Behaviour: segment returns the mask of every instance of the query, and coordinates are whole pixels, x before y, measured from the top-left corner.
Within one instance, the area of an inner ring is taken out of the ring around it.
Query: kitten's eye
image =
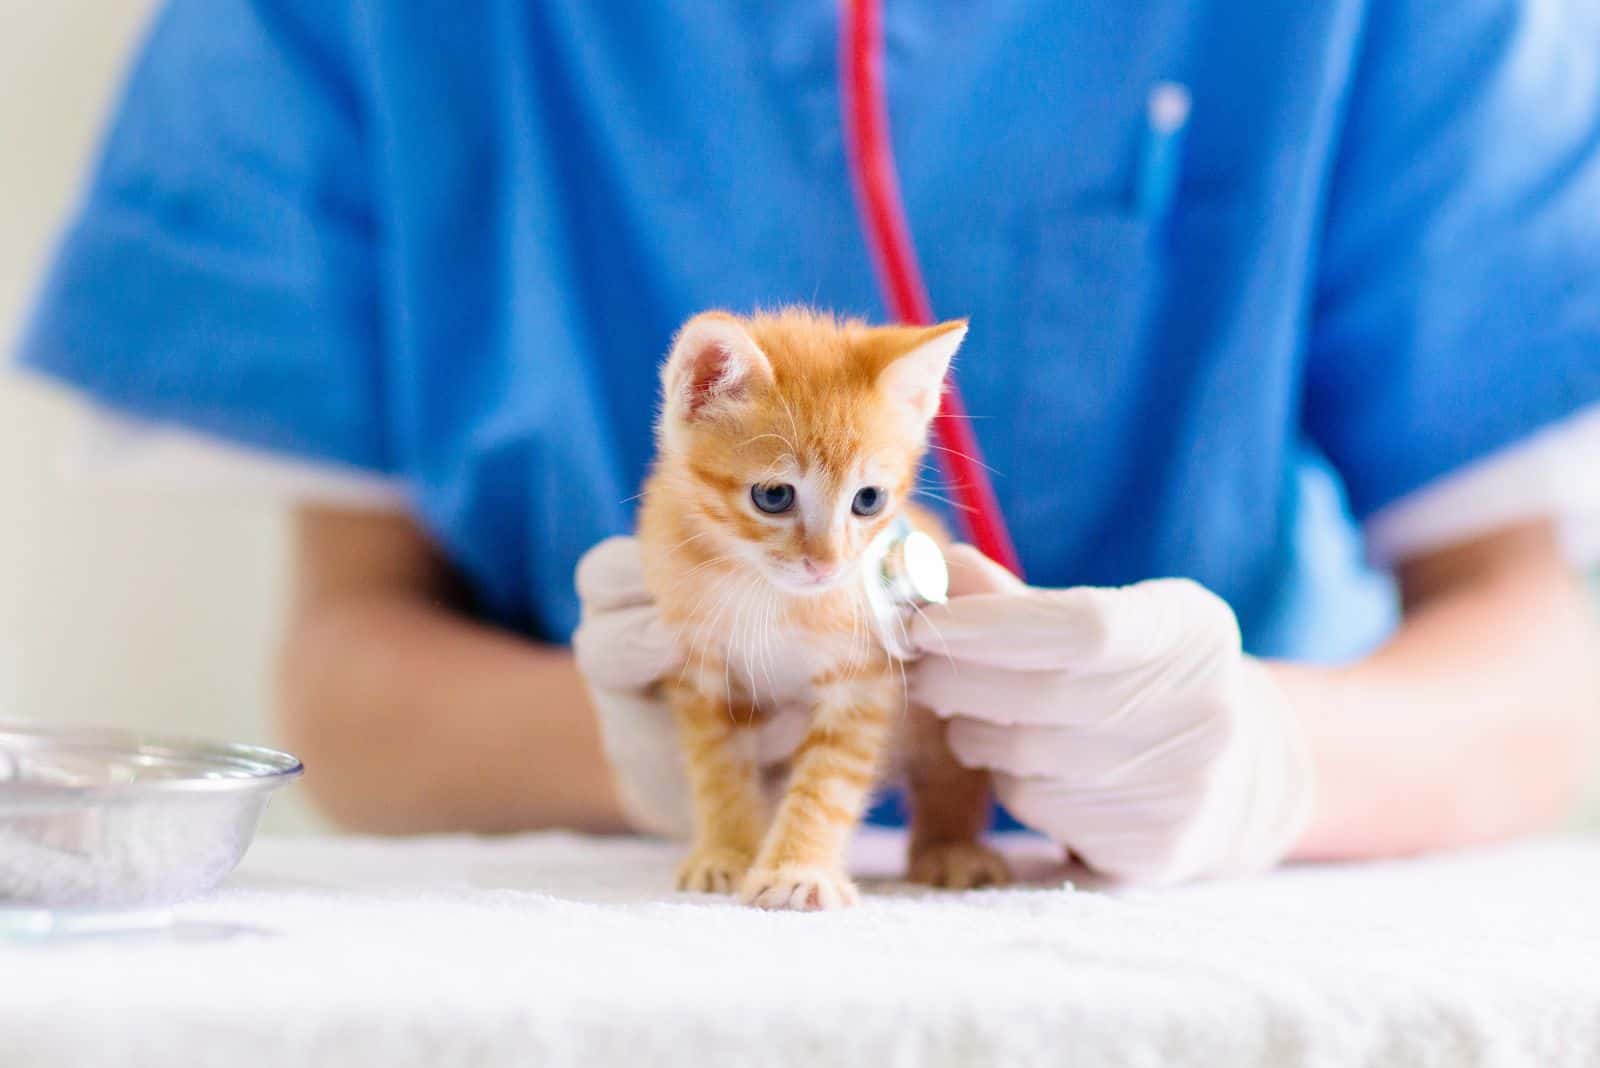
[[[887,495],[882,489],[872,486],[866,486],[857,491],[852,503],[852,511],[856,516],[867,517],[875,515],[882,510],[887,499]]]
[[[789,484],[774,484],[766,485],[758,484],[751,487],[751,499],[759,510],[768,514],[780,514],[792,509],[795,499],[795,488]]]

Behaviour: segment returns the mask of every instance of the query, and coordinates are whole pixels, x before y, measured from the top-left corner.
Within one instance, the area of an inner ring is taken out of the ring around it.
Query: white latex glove
[[[614,537],[596,545],[580,561],[575,574],[581,605],[580,623],[572,637],[577,666],[587,682],[621,805],[632,824],[640,830],[686,838],[692,829],[689,788],[675,723],[666,703],[655,692],[655,683],[682,668],[681,656],[668,629],[662,624],[645,580],[638,544],[632,537]],[[799,744],[806,727],[803,707],[787,708],[751,733],[757,765],[765,767],[785,760]]]
[[[969,547],[959,546],[950,553],[953,597],[947,605],[927,608],[912,635],[925,654],[911,673],[912,696],[950,721],[950,746],[960,762],[993,770],[996,794],[1017,820],[1050,836],[1094,869],[1120,879],[1151,884],[1262,871],[1280,861],[1302,832],[1313,808],[1314,786],[1310,757],[1297,720],[1263,665],[1242,653],[1236,618],[1223,601],[1192,581],[1163,579],[1117,589],[1028,587]]]

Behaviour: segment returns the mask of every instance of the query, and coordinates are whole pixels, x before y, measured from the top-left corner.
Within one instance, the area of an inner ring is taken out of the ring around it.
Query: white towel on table
[[[271,1066],[600,1065],[1197,1065],[1558,1066],[1600,1063],[1600,838],[1569,838],[1366,867],[1293,869],[1252,881],[1147,893],[1071,889],[1027,839],[1036,886],[954,895],[869,883],[862,907],[838,914],[769,914],[666,891],[678,849],[658,842],[538,835],[496,840],[263,839],[220,892],[178,909],[179,926],[163,935],[0,945],[0,1066]],[[875,831],[857,841],[858,870],[896,871],[900,841]]]

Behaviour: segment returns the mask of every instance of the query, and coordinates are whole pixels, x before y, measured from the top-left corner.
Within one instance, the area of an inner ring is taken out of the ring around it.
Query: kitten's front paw
[[[908,876],[912,882],[935,887],[962,890],[988,886],[1004,886],[1012,881],[1009,865],[999,853],[978,842],[958,841],[938,843],[921,847],[913,852],[910,861]]]
[[[816,867],[784,866],[773,869],[754,869],[747,874],[740,889],[740,898],[746,904],[765,909],[811,911],[830,910],[853,906],[859,902],[857,890],[849,878],[840,871]]]
[[[749,868],[752,860],[749,855],[732,849],[720,848],[696,848],[678,869],[677,886],[679,890],[703,893],[733,893]]]

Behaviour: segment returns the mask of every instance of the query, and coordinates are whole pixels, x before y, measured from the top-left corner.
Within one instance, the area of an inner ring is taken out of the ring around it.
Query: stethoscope
[[[863,229],[888,310],[895,319],[912,325],[932,325],[935,320],[901,199],[890,139],[883,67],[882,0],[842,0],[839,75],[847,155]],[[881,533],[867,552],[861,575],[880,638],[891,655],[911,660],[916,652],[908,637],[908,618],[916,609],[946,600],[949,576],[938,544],[900,519]],[[947,382],[933,427],[941,469],[973,546],[1020,577],[1021,566],[980,453],[976,435],[953,379]]]

